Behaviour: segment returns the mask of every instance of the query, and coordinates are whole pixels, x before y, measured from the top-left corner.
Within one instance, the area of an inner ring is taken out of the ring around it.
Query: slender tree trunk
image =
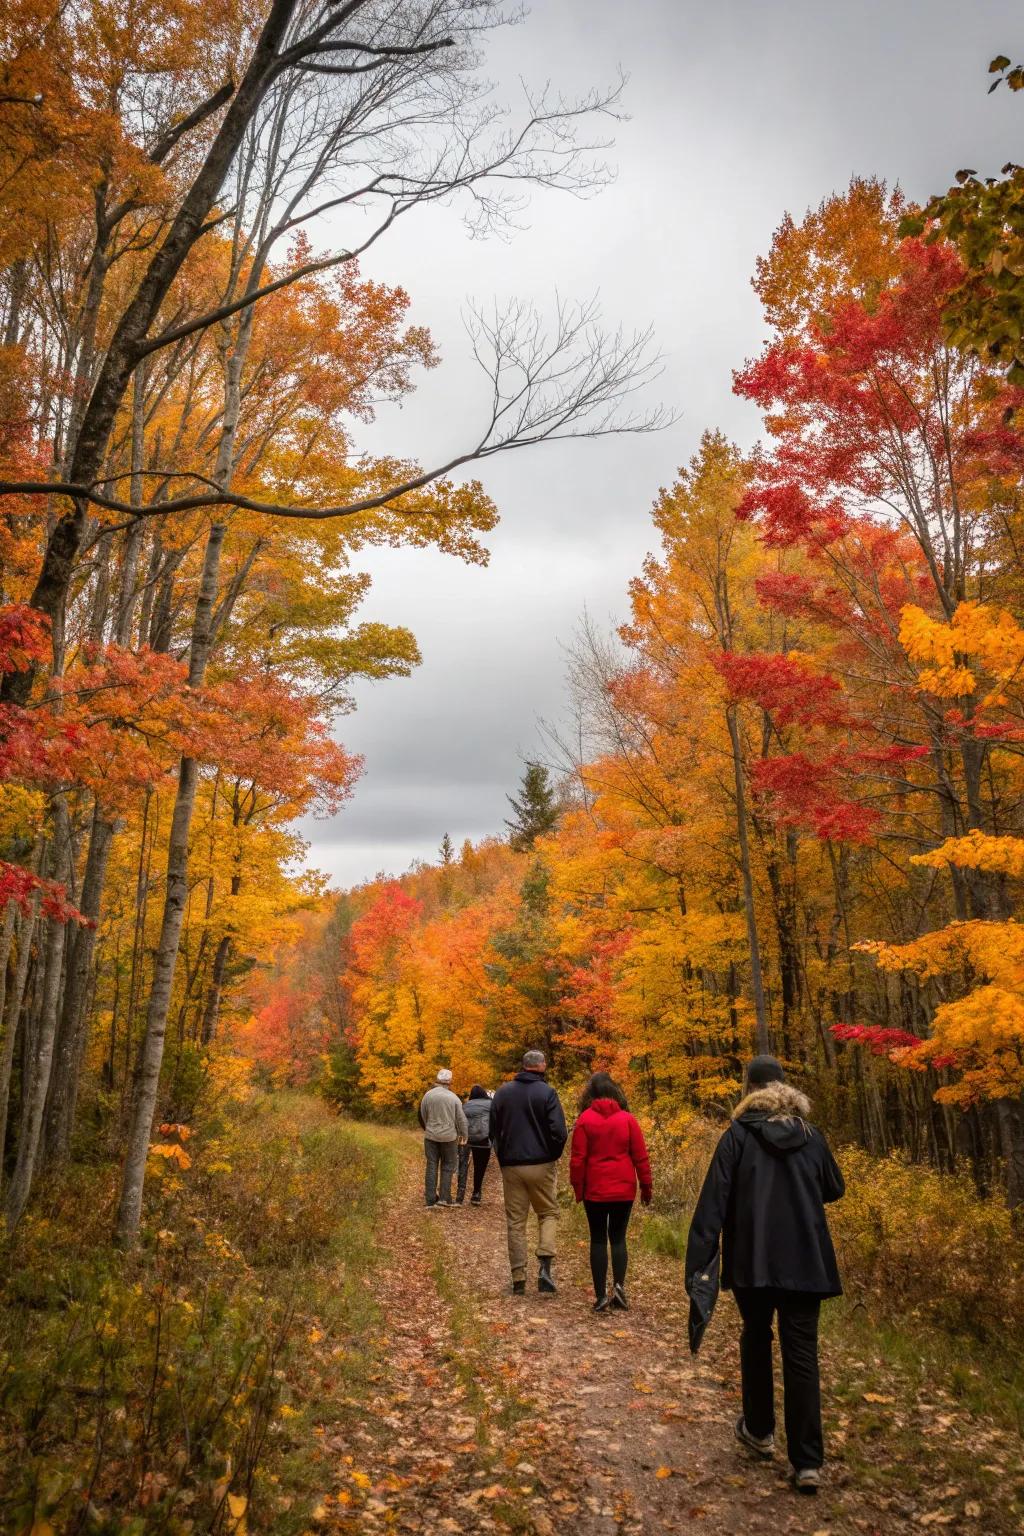
[[[1016,1099],[1003,1099],[996,1101],[996,1106],[1002,1154],[1006,1172],[1006,1197],[1009,1208],[1014,1211],[1024,1208],[1024,1094]]]
[[[13,1231],[23,1214],[35,1175],[55,1040],[65,938],[67,925],[55,919],[48,919],[42,999],[38,1029],[31,1054],[30,1069],[25,1086],[25,1098],[16,1163],[7,1196],[6,1215],[8,1229]]]
[[[2,1180],[3,1153],[6,1145],[11,1079],[18,1034],[18,1028],[25,997],[32,953],[32,943],[40,900],[38,891],[33,894],[29,909],[20,919],[17,930],[17,960],[10,990],[6,992],[3,1016],[3,1042],[0,1057],[0,1184]],[[41,849],[37,844],[31,867],[38,866]]]
[[[739,729],[735,705],[726,710],[726,715],[732,749],[736,796],[736,822],[739,847],[750,960],[751,982],[755,1011],[757,1050],[762,1053],[770,1053],[771,1045],[768,1027],[750,855],[746,801],[745,778]]]
[[[180,763],[177,789],[169,840],[164,908],[156,954],[145,1030],[137,1063],[116,1232],[119,1243],[132,1244],[137,1235],[141,1219],[144,1176],[157,1098],[165,1038],[184,913],[188,894],[188,849],[199,771],[197,759],[183,756]],[[195,616],[188,685],[194,688],[202,685],[209,655],[212,623],[226,526],[216,523],[209,532]]]
[[[215,956],[205,1003],[201,1027],[201,1043],[205,1046],[210,1044],[214,1038],[218,1021],[223,983],[232,942],[231,935],[225,934],[219,942]]]
[[[143,535],[144,520],[138,517],[128,528],[123,546],[118,598],[113,637],[116,644],[123,647],[129,645],[137,596],[138,568]],[[142,473],[144,461],[145,399],[145,365],[141,363],[135,371],[133,383],[131,444],[131,473],[129,498],[132,506],[142,507],[144,499],[144,485]]]
[[[94,811],[79,908],[89,922],[70,933],[67,942],[66,978],[55,1047],[44,1135],[44,1151],[47,1164],[67,1158],[78,1095],[80,1073],[87,1022],[87,1001],[109,855],[115,829],[97,804]]]

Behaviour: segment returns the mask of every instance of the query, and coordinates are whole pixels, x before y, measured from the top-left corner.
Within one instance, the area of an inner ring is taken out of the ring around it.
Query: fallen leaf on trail
[[[662,1465],[658,1467],[655,1474],[658,1479],[667,1479],[674,1476],[674,1470],[670,1467]]]
[[[964,1513],[965,1517],[972,1519],[980,1518],[982,1511],[982,1507],[980,1503],[976,1501],[968,1501],[964,1507]]]
[[[870,1392],[866,1392],[862,1395],[865,1402],[876,1404],[893,1404],[896,1399],[892,1396]]]
[[[351,1474],[351,1479],[359,1488],[368,1489],[371,1485],[371,1479],[367,1474],[354,1470]]]

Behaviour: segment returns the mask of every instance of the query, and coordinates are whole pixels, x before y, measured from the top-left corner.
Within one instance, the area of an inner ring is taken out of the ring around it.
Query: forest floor
[[[318,1532],[455,1532],[503,1530],[597,1536],[668,1531],[887,1535],[932,1527],[997,1536],[1019,1532],[1024,1508],[1024,1445],[1011,1423],[981,1417],[947,1384],[896,1360],[861,1323],[825,1320],[823,1359],[828,1465],[819,1497],[803,1498],[789,1490],[783,1440],[773,1463],[754,1461],[736,1444],[732,1429],[739,1410],[736,1313],[730,1297],[723,1297],[698,1359],[689,1355],[680,1262],[645,1251],[634,1224],[629,1281],[631,1311],[593,1315],[584,1230],[575,1210],[562,1213],[557,1297],[510,1295],[500,1180],[492,1162],[480,1208],[423,1209],[421,1144],[412,1135],[366,1129],[397,1157],[397,1178],[378,1235],[379,1250],[370,1283],[376,1295],[374,1337],[364,1341],[372,1366],[358,1416],[315,1426],[322,1493],[310,1522]]]

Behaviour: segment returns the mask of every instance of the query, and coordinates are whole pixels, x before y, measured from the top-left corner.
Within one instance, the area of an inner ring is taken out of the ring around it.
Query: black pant
[[[789,1459],[795,1470],[822,1467],[823,1457],[818,1347],[819,1298],[814,1295],[781,1289],[736,1287],[733,1293],[743,1321],[740,1344],[743,1413],[747,1428],[754,1436],[765,1437],[775,1431],[772,1354],[772,1320],[777,1311],[783,1375],[785,1425]]]
[[[464,1144],[459,1147],[457,1197],[459,1203],[464,1201],[467,1183],[470,1152],[473,1160],[473,1198],[479,1198],[482,1192],[483,1183],[491,1152],[490,1144],[476,1145]]]
[[[624,1283],[628,1261],[626,1234],[633,1201],[604,1202],[585,1200],[584,1205],[590,1231],[590,1263],[595,1293],[599,1300],[606,1294],[609,1244],[611,1249],[613,1280],[616,1284]]]
[[[458,1148],[457,1142],[439,1142],[426,1137],[424,1141],[425,1157],[425,1204],[431,1207],[441,1200],[450,1204],[452,1200],[452,1181],[456,1172]]]

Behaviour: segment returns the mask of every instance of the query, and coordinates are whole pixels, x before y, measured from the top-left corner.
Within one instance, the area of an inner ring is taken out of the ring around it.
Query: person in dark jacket
[[[492,1108],[492,1142],[502,1174],[513,1294],[525,1294],[527,1265],[527,1220],[532,1208],[538,1218],[538,1290],[545,1294],[557,1291],[551,1267],[555,1256],[558,1213],[557,1194],[557,1165],[568,1137],[564,1115],[557,1093],[545,1080],[546,1060],[543,1053],[534,1049],[525,1053],[521,1072],[497,1089]]]
[[[459,1146],[458,1177],[456,1203],[463,1204],[468,1180],[468,1169],[471,1154],[473,1163],[473,1188],[470,1204],[481,1205],[483,1183],[491,1152],[490,1140],[492,1109],[492,1098],[480,1084],[474,1085],[463,1106],[468,1128],[468,1139]]]
[[[809,1123],[810,1101],[787,1082],[781,1064],[771,1056],[758,1056],[748,1065],[746,1091],[717,1147],[693,1216],[686,1253],[686,1290],[716,1267],[721,1239],[722,1287],[732,1289],[743,1322],[740,1346],[743,1412],[735,1427],[738,1440],[766,1459],[773,1454],[775,1422],[772,1369],[772,1321],[777,1314],[782,1359],[786,1437],[795,1486],[800,1492],[817,1493],[823,1457],[818,1351],[818,1320],[821,1300],[843,1292],[824,1206],[845,1194],[844,1181],[823,1134]]]
[[[595,1293],[594,1311],[601,1313],[611,1308],[629,1309],[624,1286],[628,1262],[626,1234],[638,1186],[644,1206],[652,1199],[652,1180],[648,1154],[641,1127],[629,1110],[623,1091],[607,1073],[597,1073],[592,1076],[580,1100],[580,1113],[572,1133],[570,1178],[577,1202],[583,1201],[590,1231],[590,1264]],[[609,1246],[611,1250],[613,1289],[607,1292]]]

